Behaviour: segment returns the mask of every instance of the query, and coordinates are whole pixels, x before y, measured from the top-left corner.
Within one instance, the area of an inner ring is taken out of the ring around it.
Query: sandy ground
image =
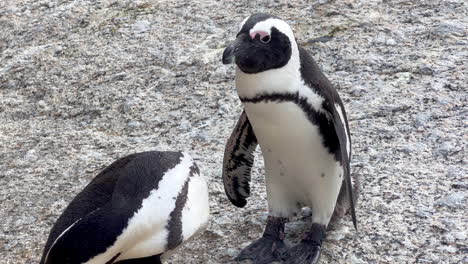
[[[468,238],[467,118],[468,4],[465,0],[429,1],[410,0],[260,1],[133,1],[93,0],[71,1],[1,0],[0,8],[0,263],[38,263],[49,230],[66,205],[98,172],[115,159],[134,152],[149,150],[187,150],[195,157],[204,175],[209,179],[212,216],[208,229],[174,255],[167,263],[230,263],[240,250],[260,235],[267,215],[262,160],[259,153],[253,175],[253,193],[245,209],[236,209],[225,197],[221,179],[221,168],[224,145],[242,109],[233,86],[234,67],[221,65],[221,54],[226,43],[234,38],[238,23],[250,13],[262,11],[275,14],[286,20],[294,27],[298,41],[313,55],[331,81],[337,86],[349,113],[354,155],[351,166],[361,174],[362,193],[357,208],[360,232],[355,232],[349,218],[345,218],[330,231],[325,242],[321,263],[468,263]],[[309,221],[306,213],[288,224],[288,241],[296,242]]]

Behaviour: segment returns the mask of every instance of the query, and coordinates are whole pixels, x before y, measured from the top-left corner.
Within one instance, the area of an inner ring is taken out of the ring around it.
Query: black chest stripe
[[[195,174],[199,175],[200,173],[199,167],[194,163],[190,168],[189,177],[193,177]]]
[[[168,238],[167,249],[170,250],[175,248],[183,242],[182,231],[182,212],[185,205],[187,201],[188,195],[188,188],[191,177],[193,174],[191,173],[190,177],[186,180],[184,185],[180,193],[179,193],[175,202],[175,209],[171,212],[169,220],[167,227],[168,231]],[[198,166],[197,168],[195,164],[195,167],[191,166],[191,170],[198,170]]]
[[[325,113],[317,111],[307,102],[307,98],[299,95],[299,91],[294,93],[264,93],[251,98],[245,97],[240,97],[240,100],[244,103],[263,103],[274,102],[278,103],[285,102],[291,102],[299,106],[310,122],[318,127],[321,135],[323,144],[334,157],[336,161],[342,162],[340,144],[332,120],[329,119]]]

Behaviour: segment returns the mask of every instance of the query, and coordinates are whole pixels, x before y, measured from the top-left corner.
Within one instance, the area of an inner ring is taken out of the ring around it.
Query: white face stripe
[[[250,17],[251,16],[247,17],[240,23],[238,30],[238,32],[241,31],[242,28],[246,22]]]
[[[271,28],[274,27],[284,34],[288,37],[292,45],[296,44],[295,43],[295,38],[293,32],[291,28],[285,21],[275,18],[269,18],[269,19],[259,22],[251,29],[249,33],[251,33],[257,31],[261,31],[268,32],[271,36]]]

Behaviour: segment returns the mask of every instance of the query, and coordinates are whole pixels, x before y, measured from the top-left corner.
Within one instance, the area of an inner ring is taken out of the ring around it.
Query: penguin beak
[[[235,57],[243,38],[241,37],[243,36],[238,36],[235,41],[234,41],[227,46],[224,51],[223,54],[222,60],[223,64],[231,64],[235,62]]]

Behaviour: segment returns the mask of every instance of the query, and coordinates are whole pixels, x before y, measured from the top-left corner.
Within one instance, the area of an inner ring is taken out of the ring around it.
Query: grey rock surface
[[[53,0],[1,0],[0,8],[0,263],[37,263],[51,226],[71,199],[101,170],[115,159],[137,151],[178,149],[191,152],[209,181],[212,217],[207,230],[172,256],[167,263],[231,263],[239,250],[261,234],[267,214],[262,161],[260,152],[253,172],[252,196],[244,209],[236,209],[225,197],[221,179],[221,168],[224,145],[242,109],[233,85],[234,71],[233,66],[223,66],[220,61],[224,45],[234,38],[238,23],[250,13],[259,11],[277,14],[293,25],[299,43],[311,53],[328,77],[338,88],[349,114],[354,154],[351,166],[361,174],[361,193],[357,208],[359,231],[354,231],[349,216],[332,226],[324,246],[321,263],[468,263],[467,152],[467,119],[468,3],[463,0],[413,0],[258,1],[102,0],[63,1]],[[288,242],[297,242],[309,219],[306,213],[288,223]]]

